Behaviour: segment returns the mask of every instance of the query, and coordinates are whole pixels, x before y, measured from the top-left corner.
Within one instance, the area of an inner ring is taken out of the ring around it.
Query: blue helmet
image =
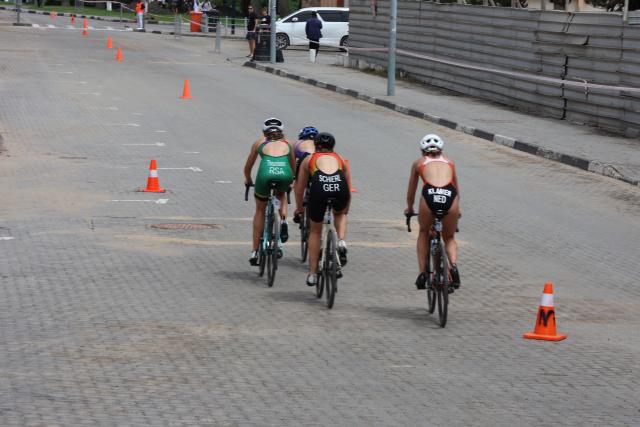
[[[318,129],[312,126],[309,126],[302,128],[299,133],[298,138],[300,140],[314,139],[317,134],[319,133]]]

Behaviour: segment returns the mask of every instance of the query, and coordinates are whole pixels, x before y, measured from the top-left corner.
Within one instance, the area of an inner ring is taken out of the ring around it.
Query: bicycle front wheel
[[[279,248],[278,244],[279,240],[279,221],[276,220],[276,216],[275,213],[270,216],[269,235],[269,250],[267,255],[268,259],[267,264],[268,268],[268,286],[272,287],[274,283],[277,268]]]
[[[325,256],[325,268],[324,268],[326,292],[326,302],[327,308],[331,309],[333,307],[335,300],[335,296],[337,289],[337,267],[338,263],[336,247],[336,239],[335,232],[332,230],[327,233],[327,240]]]

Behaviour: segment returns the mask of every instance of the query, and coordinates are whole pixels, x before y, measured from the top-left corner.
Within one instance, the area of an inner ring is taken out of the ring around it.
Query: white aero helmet
[[[265,120],[262,126],[262,131],[266,133],[275,130],[277,130],[281,132],[283,131],[283,126],[282,121],[274,117]]]
[[[421,139],[419,143],[421,151],[431,152],[435,152],[442,151],[444,143],[442,139],[438,135],[434,134],[428,134]]]

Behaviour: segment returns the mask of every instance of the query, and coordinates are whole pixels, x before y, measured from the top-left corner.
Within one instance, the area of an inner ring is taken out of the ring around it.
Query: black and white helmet
[[[425,135],[420,141],[419,144],[421,150],[432,153],[442,151],[444,143],[442,139],[438,135],[434,134]]]
[[[274,117],[273,117],[264,121],[262,128],[263,133],[269,133],[277,130],[278,131],[283,132],[283,125],[282,121]]]

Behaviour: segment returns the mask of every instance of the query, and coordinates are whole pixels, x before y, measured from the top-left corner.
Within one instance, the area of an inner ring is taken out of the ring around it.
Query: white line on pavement
[[[14,238],[15,237],[5,236],[4,237],[0,237],[0,241],[4,241],[13,240]]]
[[[152,202],[158,204],[167,204],[167,203],[169,199],[165,199],[161,198],[162,199],[152,200],[107,200],[110,202]]]
[[[185,152],[185,154],[199,154],[199,152],[195,151],[189,151]]]
[[[222,180],[224,181],[214,181],[214,183],[227,184],[229,184],[233,182],[231,181],[226,181]]]
[[[195,172],[202,172],[202,169],[201,169],[197,167],[185,167],[183,168],[156,168],[159,170],[191,170]]]
[[[70,94],[75,95],[89,95],[100,96],[101,94],[102,93],[94,92],[73,92]]]
[[[119,123],[121,124],[116,123],[114,124],[105,124],[105,126],[127,126],[134,127],[138,127],[141,125],[134,123]]]
[[[162,147],[166,146],[166,144],[161,142],[158,142],[154,143],[140,143],[124,144],[121,145],[125,146],[155,146]]]
[[[156,130],[153,132],[158,133],[165,133],[168,131],[164,130]]]
[[[33,24],[31,25],[35,28],[39,28],[41,26],[38,24]]]

